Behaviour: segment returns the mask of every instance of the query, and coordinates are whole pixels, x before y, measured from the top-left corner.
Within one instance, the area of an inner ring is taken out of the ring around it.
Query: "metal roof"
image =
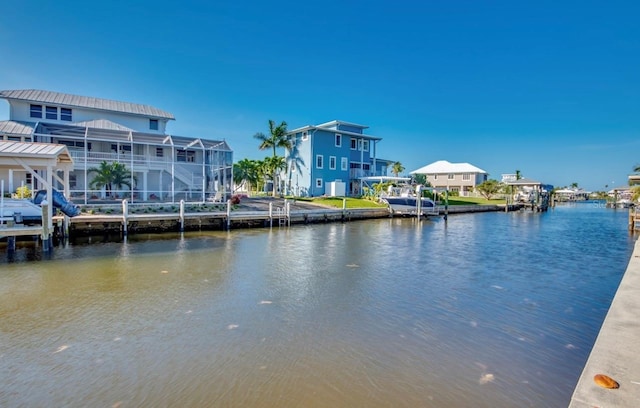
[[[365,129],[369,128],[369,126],[357,124],[350,122],[343,121],[339,120],[335,120],[320,124],[315,126],[324,128],[333,126],[337,126],[342,125],[354,127]]]
[[[46,143],[22,142],[0,141],[0,165],[5,164],[15,164],[16,159],[24,159],[25,161],[34,165],[41,162],[47,162],[51,165],[72,164],[73,161],[67,148],[65,145]]]
[[[93,120],[80,122],[76,122],[72,123],[72,125],[90,128],[96,129],[113,130],[125,131],[129,132],[134,130],[127,127],[111,121],[104,119]]]
[[[0,121],[0,135],[4,134],[11,135],[16,135],[23,136],[32,134],[35,123],[14,121],[8,120],[10,121]]]
[[[333,129],[325,127],[314,126],[310,125],[305,125],[307,126],[300,127],[289,131],[285,134],[290,135],[309,130],[318,130],[329,133],[334,134],[339,134],[343,135],[352,136],[356,138],[359,138],[371,140],[377,140],[379,141],[383,139],[380,137],[364,134],[351,132],[343,130]]]
[[[520,179],[509,181],[504,182],[505,185],[522,186],[530,186],[539,185],[543,184],[539,181],[528,178],[520,178]]]
[[[10,100],[17,100],[38,103],[48,103],[71,107],[86,108],[100,110],[113,111],[149,117],[169,119],[175,119],[174,115],[170,113],[151,106],[92,97],[82,96],[42,90],[26,89],[28,90],[8,90],[0,91],[0,98]]]

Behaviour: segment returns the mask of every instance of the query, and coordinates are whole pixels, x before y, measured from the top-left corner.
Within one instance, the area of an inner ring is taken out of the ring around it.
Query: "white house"
[[[66,145],[74,161],[74,168],[69,176],[70,194],[76,202],[104,196],[104,191],[91,190],[90,185],[95,173],[89,170],[103,163],[121,162],[132,172],[132,187],[113,192],[119,198],[128,197],[134,201],[154,199],[170,201],[181,199],[202,201],[219,191],[229,194],[232,190],[233,152],[224,140],[214,140],[202,137],[188,137],[172,135],[166,132],[168,122],[175,119],[172,114],[152,106],[41,90],[0,90],[0,99],[5,99],[9,104],[9,120],[0,121],[0,141],[40,142]],[[38,182],[26,170],[0,170],[0,179],[6,179],[10,191],[25,183],[34,190],[39,189]]]
[[[487,173],[481,169],[468,163],[451,163],[444,160],[440,160],[420,168],[411,172],[411,174],[424,174],[432,187],[441,188],[446,188],[450,191],[457,192],[462,196],[474,191],[476,186],[487,180]]]

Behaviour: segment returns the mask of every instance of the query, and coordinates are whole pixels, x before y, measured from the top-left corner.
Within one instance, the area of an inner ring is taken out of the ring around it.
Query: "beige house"
[[[413,171],[410,174],[424,174],[432,187],[439,188],[446,188],[452,192],[458,192],[461,196],[465,196],[474,191],[476,186],[487,180],[487,172],[479,168],[468,163],[451,163],[444,160],[440,160]]]

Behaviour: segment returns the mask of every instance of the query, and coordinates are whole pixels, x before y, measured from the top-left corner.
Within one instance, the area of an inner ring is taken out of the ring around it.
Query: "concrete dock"
[[[613,300],[573,395],[569,407],[572,408],[600,407],[635,408],[640,407],[640,240],[637,240],[625,273]],[[603,388],[595,383],[594,378],[598,374],[603,374],[609,376],[619,384],[619,388],[613,389]]]

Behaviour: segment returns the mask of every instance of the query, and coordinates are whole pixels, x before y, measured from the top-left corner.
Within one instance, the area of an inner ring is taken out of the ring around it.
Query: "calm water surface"
[[[2,246],[0,250],[0,407],[562,407],[567,405],[632,251],[633,239],[626,230],[627,214],[588,203],[558,208],[545,214],[495,213],[461,215],[419,223],[411,219],[389,219],[272,229],[128,237],[127,242],[77,242],[56,248],[51,260],[29,261],[40,252],[32,243],[22,244],[11,260]]]

